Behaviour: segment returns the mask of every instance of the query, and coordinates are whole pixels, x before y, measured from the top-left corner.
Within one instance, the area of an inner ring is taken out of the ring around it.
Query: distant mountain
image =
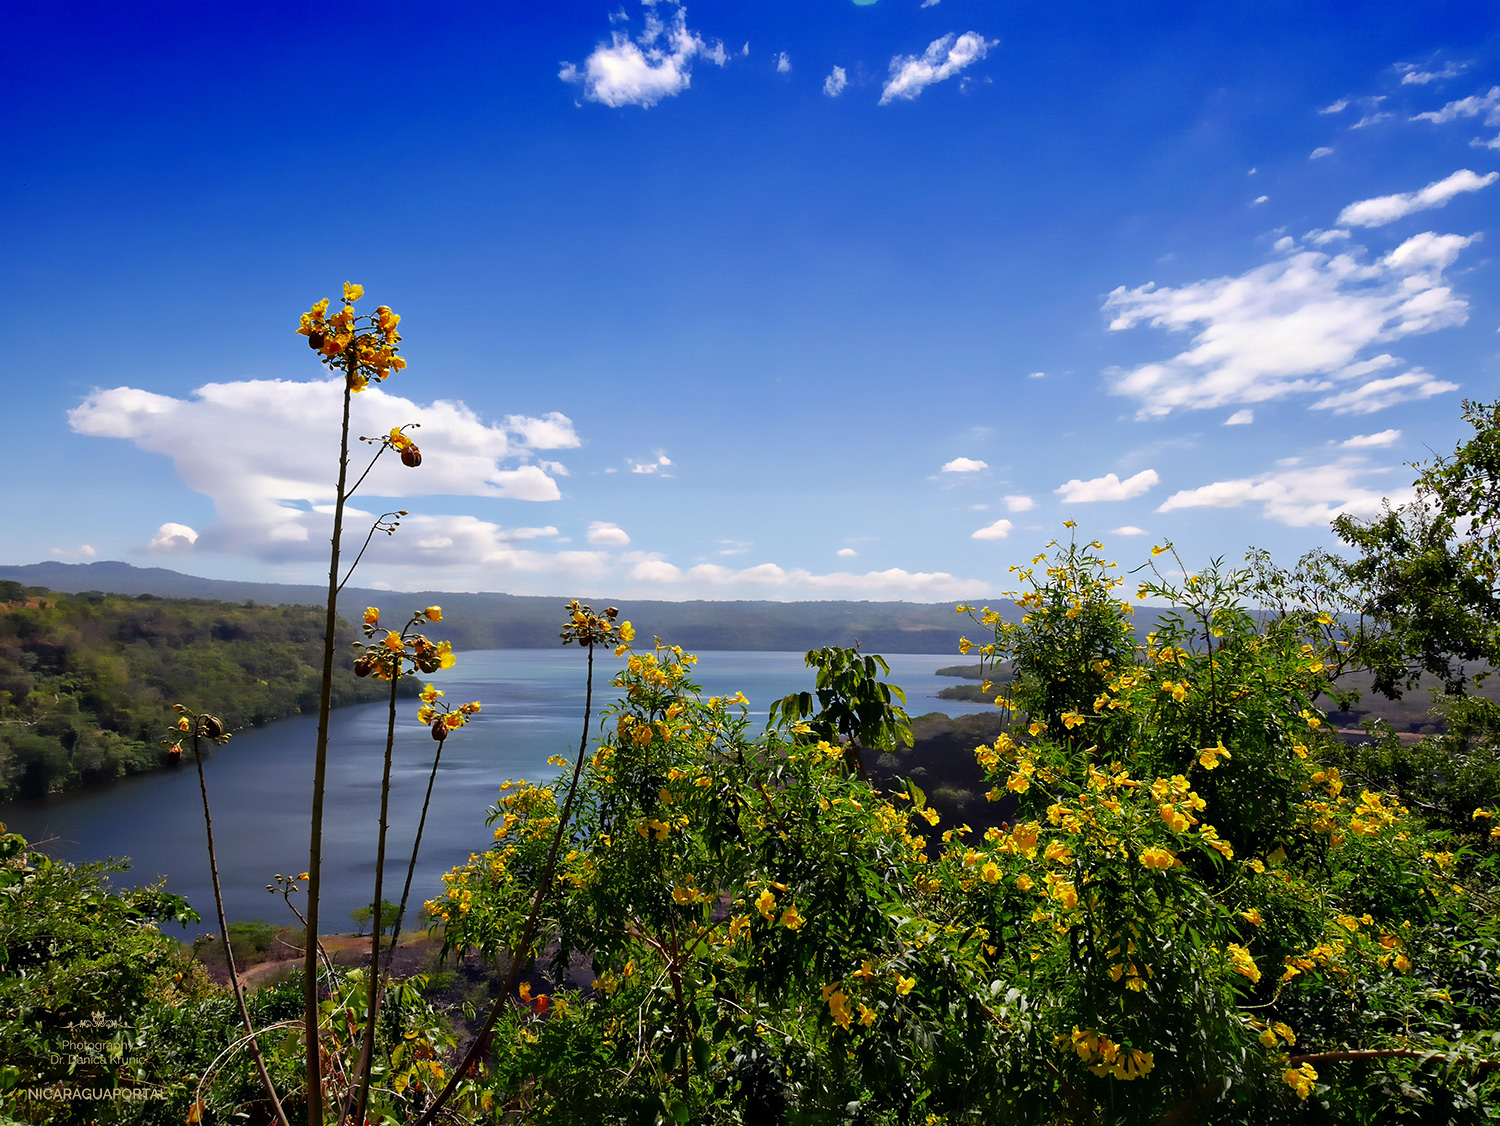
[[[728,650],[799,651],[830,645],[859,646],[867,653],[956,653],[961,634],[977,635],[972,622],[954,613],[954,603],[835,601],[810,602],[609,600],[580,598],[596,606],[615,604],[643,638],[657,636],[691,651]],[[458,648],[548,648],[558,645],[564,599],[496,593],[397,592],[347,588],[340,598],[340,613],[353,618],[366,604],[383,608],[386,619],[436,602],[444,607],[444,623],[428,632],[448,639]],[[0,566],[0,578],[70,593],[89,591],[265,604],[322,605],[327,590],[318,586],[203,579],[162,568],[139,568],[119,561],[79,564],[49,562],[20,566]]]

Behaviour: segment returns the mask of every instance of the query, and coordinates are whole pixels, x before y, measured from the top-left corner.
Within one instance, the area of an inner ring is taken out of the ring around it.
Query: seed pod
[[[310,348],[314,350],[320,350],[325,342],[326,338],[325,334],[321,331],[317,330],[312,330],[307,337]]]
[[[206,715],[201,717],[200,724],[202,733],[212,739],[222,738],[225,732],[222,722],[215,717]]]
[[[415,468],[421,464],[422,456],[419,449],[414,445],[409,445],[401,451],[401,460],[404,465]]]
[[[373,670],[376,664],[376,658],[374,654],[366,653],[357,659],[354,664],[353,670],[358,677],[367,677]]]
[[[441,718],[434,721],[431,727],[431,737],[436,741],[441,742],[447,738],[448,730]]]

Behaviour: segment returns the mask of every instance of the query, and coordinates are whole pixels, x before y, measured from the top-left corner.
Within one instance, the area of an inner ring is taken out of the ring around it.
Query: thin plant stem
[[[387,950],[385,974],[389,975],[395,952],[399,940],[401,928],[414,876],[414,871],[422,839],[437,771],[446,739],[439,739],[435,752],[409,863],[404,887],[393,927],[392,940]]]
[[[317,953],[321,883],[322,838],[337,610],[339,561],[349,456],[349,426],[352,392],[349,373],[345,372],[339,461],[326,609],[324,645],[311,814],[307,923],[308,939],[304,970],[305,1074],[308,1126],[323,1126],[322,1068],[318,1013],[319,981]]]
[[[568,795],[557,827],[546,864],[521,935],[511,950],[510,967],[503,985],[496,997],[484,1027],[471,1044],[460,1064],[456,1066],[443,1089],[417,1120],[413,1126],[428,1126],[451,1097],[458,1084],[474,1065],[486,1047],[504,1005],[516,985],[524,958],[524,952],[529,949],[538,919],[552,882],[558,852],[577,796],[582,764],[585,756],[591,717],[594,644],[592,640],[588,643],[585,716],[578,754]]]
[[[210,807],[199,742],[198,717],[194,716],[191,742],[199,780],[204,812],[210,873],[221,937],[224,947],[230,982],[239,1010],[259,1077],[272,1104],[277,1121],[283,1126],[290,1126],[266,1067],[256,1037],[232,954],[216,860],[215,842],[212,827]]]
[[[379,1012],[381,978],[379,970],[380,937],[382,928],[383,874],[388,826],[388,811],[396,716],[397,690],[401,673],[402,657],[397,653],[392,662],[391,689],[389,700],[387,736],[381,790],[381,803],[374,888],[374,923],[372,930],[370,965],[367,983],[368,1001],[367,1016],[357,1070],[359,1089],[354,1118],[356,1123],[364,1123],[373,1066],[375,1028]]]

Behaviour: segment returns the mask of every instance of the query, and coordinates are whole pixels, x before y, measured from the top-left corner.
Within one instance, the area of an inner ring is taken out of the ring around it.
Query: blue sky
[[[11,5],[0,80],[0,215],[11,496],[2,562],[115,559],[220,577],[310,582],[325,572],[338,396],[294,330],[300,312],[350,279],[401,314],[407,370],[359,398],[361,433],[421,421],[422,468],[381,467],[355,502],[354,528],[390,507],[413,515],[361,565],[368,586],[626,597],[960,599],[991,594],[1071,519],[1129,566],[1170,538],[1190,565],[1260,545],[1284,562],[1331,541],[1328,519],[1402,497],[1419,462],[1461,439],[1460,400],[1495,398],[1500,346],[1495,254],[1500,190],[1500,30],[1489,3],[1048,4],[931,0],[494,4],[75,4],[48,1]]]

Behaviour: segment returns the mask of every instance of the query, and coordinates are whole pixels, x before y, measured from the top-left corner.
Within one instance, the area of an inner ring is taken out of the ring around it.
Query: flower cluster
[[[303,335],[325,365],[344,372],[348,391],[360,392],[372,381],[381,382],[391,373],[406,368],[406,361],[397,352],[401,337],[396,327],[401,318],[386,306],[378,306],[373,315],[359,316],[355,310],[355,303],[363,297],[362,285],[344,283],[342,309],[330,315],[328,298],[320,300],[301,316],[298,334]]]

